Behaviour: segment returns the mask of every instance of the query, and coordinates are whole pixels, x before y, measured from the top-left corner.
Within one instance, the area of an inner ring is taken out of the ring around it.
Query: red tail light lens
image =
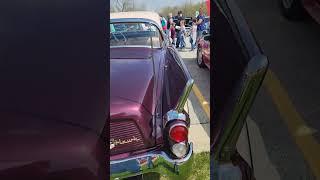
[[[175,126],[170,130],[169,134],[171,139],[176,142],[178,143],[181,142],[186,141],[188,136],[188,129],[184,126]]]

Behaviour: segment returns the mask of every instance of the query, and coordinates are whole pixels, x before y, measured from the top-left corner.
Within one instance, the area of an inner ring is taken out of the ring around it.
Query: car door
[[[243,158],[238,152],[236,144],[246,121],[246,117],[251,107],[255,97],[260,87],[266,73],[268,66],[268,61],[259,47],[254,37],[235,3],[231,0],[215,0],[213,4],[213,26],[215,35],[212,42],[216,45],[213,47],[215,61],[212,61],[214,68],[211,68],[211,104],[213,111],[211,127],[211,133],[212,171],[211,173],[214,179],[222,179],[228,176],[229,179],[254,179],[251,164]]]

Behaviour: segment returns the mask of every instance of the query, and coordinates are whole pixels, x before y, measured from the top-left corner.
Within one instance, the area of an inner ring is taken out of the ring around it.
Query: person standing
[[[170,34],[172,42],[172,45],[176,45],[176,36],[175,23],[173,22],[170,27]]]
[[[168,34],[167,34],[169,38],[171,37],[171,33],[170,29],[172,24],[173,24],[173,17],[172,13],[169,13],[167,19],[167,26]]]
[[[163,31],[167,34],[167,24],[166,19],[162,16],[159,18],[161,19],[161,23]]]
[[[186,45],[185,40],[186,31],[185,24],[185,20],[181,20],[180,23],[180,49],[184,49]]]
[[[197,22],[196,20],[197,28],[197,41],[198,41],[200,37],[201,37],[203,32],[205,29],[205,17],[204,17],[202,8],[200,8],[199,11],[199,15],[197,17]]]
[[[181,32],[179,28],[177,29],[176,30],[177,39],[176,44],[176,48],[179,48],[181,37]],[[183,11],[178,11],[178,13],[177,17],[176,17],[178,22],[176,23],[179,25],[180,25],[180,21],[183,20],[184,20],[184,18],[182,12]]]
[[[191,51],[192,51],[196,48],[196,44],[197,30],[196,19],[193,19],[191,28],[190,33],[191,31],[190,35]]]

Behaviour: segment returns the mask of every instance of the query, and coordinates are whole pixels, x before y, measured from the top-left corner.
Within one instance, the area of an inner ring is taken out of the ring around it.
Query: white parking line
[[[190,128],[189,131],[189,140],[193,142],[194,142],[194,152],[197,153],[206,151],[210,151],[210,124],[208,123],[204,124],[200,124],[201,122],[195,112],[194,108],[194,104],[188,98],[188,105],[189,115],[191,122]]]
[[[280,180],[280,176],[279,173],[276,168],[272,163],[269,158],[264,141],[259,128],[255,122],[248,116],[247,120],[250,138],[250,143],[252,151],[252,156],[255,178],[261,180]],[[239,139],[237,143],[237,149],[243,158],[250,164],[251,164],[248,142],[247,135],[246,126],[244,126],[240,135]]]

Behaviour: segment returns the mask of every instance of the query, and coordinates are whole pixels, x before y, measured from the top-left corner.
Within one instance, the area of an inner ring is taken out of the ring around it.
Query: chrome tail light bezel
[[[167,146],[169,146],[170,151],[169,151],[172,156],[177,159],[180,159],[185,157],[189,149],[188,148],[188,139],[190,122],[189,117],[184,113],[179,113],[179,112],[175,110],[172,110],[168,111],[164,119],[165,135],[166,133],[165,139],[166,137]],[[170,134],[173,129],[174,128],[178,126],[181,126],[185,128],[187,131],[187,135],[184,141],[178,142],[171,138]],[[183,154],[177,153],[177,152],[175,148],[176,146],[180,145],[180,149],[182,145],[185,146],[185,150],[184,148],[185,153]]]

